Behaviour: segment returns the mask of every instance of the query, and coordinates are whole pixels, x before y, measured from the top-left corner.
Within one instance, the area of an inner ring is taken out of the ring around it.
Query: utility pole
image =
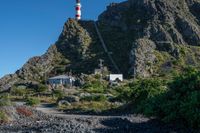
[[[103,79],[103,68],[104,70],[103,64],[104,60],[100,59],[99,62],[101,64],[99,64],[101,75],[100,73],[101,78],[100,76],[100,81],[104,80]]]

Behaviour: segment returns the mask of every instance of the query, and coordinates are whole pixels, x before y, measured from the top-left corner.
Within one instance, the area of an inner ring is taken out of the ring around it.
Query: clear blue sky
[[[75,0],[1,0],[0,5],[0,67],[0,77],[6,74],[13,73],[18,69],[31,57],[40,55],[44,53],[50,45],[54,43],[57,39],[62,30],[63,25],[66,20],[70,17],[74,17],[74,8]],[[83,19],[96,19],[101,12],[104,11],[107,5],[112,2],[120,2],[126,0],[82,0],[83,9]]]

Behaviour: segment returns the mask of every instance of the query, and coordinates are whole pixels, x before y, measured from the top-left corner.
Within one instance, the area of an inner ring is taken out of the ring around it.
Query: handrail
[[[106,52],[108,56],[115,69],[116,69],[118,73],[121,73],[119,68],[114,60],[111,55],[110,52],[109,52],[107,47],[100,32],[97,25],[95,21],[94,20],[94,25],[97,33],[102,45],[105,52],[105,54]]]

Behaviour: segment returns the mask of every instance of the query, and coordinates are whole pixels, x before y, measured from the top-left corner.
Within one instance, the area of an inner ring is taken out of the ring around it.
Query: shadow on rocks
[[[155,120],[150,120],[146,122],[138,122],[136,123],[132,122],[126,118],[122,119],[123,118],[112,118],[114,119],[110,119],[102,120],[101,123],[106,128],[102,128],[94,129],[95,132],[100,133],[191,133],[193,132],[189,129],[185,129],[187,128],[180,126],[176,126],[173,124],[167,124],[167,125],[163,123],[158,120],[154,119]]]

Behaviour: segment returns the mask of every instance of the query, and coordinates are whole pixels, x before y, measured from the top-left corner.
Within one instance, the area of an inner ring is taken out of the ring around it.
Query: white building
[[[75,78],[71,76],[63,75],[59,75],[61,76],[52,77],[48,79],[48,83],[51,85],[55,85],[53,86],[58,85],[68,85],[73,86],[75,81]]]
[[[109,77],[109,81],[112,82],[119,81],[123,81],[123,74],[110,74]]]

